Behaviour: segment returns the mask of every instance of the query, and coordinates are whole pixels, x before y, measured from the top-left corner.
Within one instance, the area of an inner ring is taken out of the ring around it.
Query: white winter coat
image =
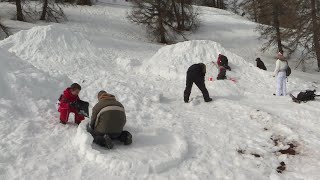
[[[274,71],[274,76],[277,76],[280,71],[286,71],[288,65],[286,60],[282,60],[278,59],[276,62],[276,67]]]

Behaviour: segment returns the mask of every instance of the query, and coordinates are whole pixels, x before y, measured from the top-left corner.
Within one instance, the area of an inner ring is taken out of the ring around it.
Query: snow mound
[[[230,66],[235,69],[239,66],[252,66],[236,54],[232,53],[224,48],[218,43],[213,41],[201,40],[195,40],[193,41],[188,41],[171,45],[166,46],[158,50],[158,51],[145,65],[144,70],[145,70],[153,74],[158,75],[164,78],[173,80],[179,78],[177,79],[181,79],[185,77],[186,70],[193,64],[199,63],[203,63],[207,65],[208,70],[213,66],[211,62],[213,61],[216,62],[217,58],[220,53],[225,55],[228,57]]]
[[[115,62],[116,62],[118,66],[123,68],[127,71],[132,71],[134,67],[140,66],[141,64],[141,62],[137,59],[130,58],[126,57],[120,57],[116,59]]]
[[[57,92],[61,91],[63,87],[67,86],[66,81],[69,85],[70,80],[66,78],[61,76],[53,78],[46,73],[25,62],[14,56],[8,52],[0,48],[0,73],[1,77],[0,84],[1,91],[0,92],[0,99],[7,100],[17,102],[12,106],[22,108],[19,110],[24,111],[29,110],[34,113],[39,113],[39,107],[44,108],[50,105],[52,105],[59,95]]]
[[[173,167],[175,167],[180,164],[188,153],[188,146],[185,139],[175,134],[170,133],[164,129],[156,129],[149,132],[139,132],[133,134],[133,144],[129,146],[125,146],[119,143],[115,146],[113,150],[107,150],[92,143],[93,139],[91,135],[86,130],[86,125],[89,121],[83,121],[80,125],[75,136],[74,141],[75,146],[79,148],[79,154],[84,157],[99,164],[114,173],[113,175],[117,175],[127,173],[134,173],[140,175],[147,173],[160,173],[168,170]],[[142,157],[141,154],[145,154]]]
[[[82,69],[86,67],[89,62],[95,59],[89,59],[86,57],[96,57],[97,51],[86,38],[82,33],[76,32],[73,31],[66,26],[62,25],[50,25],[48,26],[38,26],[31,29],[22,31],[0,42],[0,47],[5,48],[14,53],[23,60],[26,60],[36,67],[52,74],[62,74],[59,72],[67,72],[71,74],[78,69]],[[70,70],[70,66],[75,68]]]
[[[208,83],[208,87],[210,88],[212,82],[213,84],[212,88],[223,94],[220,95],[232,95],[236,96],[252,93],[260,92],[263,89],[270,90],[267,95],[273,94],[274,84],[274,79],[271,72],[263,71],[259,69],[241,57],[224,48],[217,42],[206,40],[194,40],[192,41],[188,41],[166,46],[158,50],[158,52],[148,61],[143,64],[141,68],[141,73],[147,73],[163,79],[178,82],[185,82],[186,74],[187,69],[193,64],[202,63],[206,64],[207,68],[206,80],[211,76],[214,80]],[[227,71],[227,77],[235,80],[234,82],[230,81],[215,81],[218,73],[218,68],[211,62],[216,62],[219,54],[223,54],[227,56],[229,61],[229,65],[233,71]]]
[[[0,125],[1,129],[0,154],[5,155],[0,157],[2,164],[7,164],[0,167],[0,179],[19,179],[23,176],[26,179],[31,179],[35,176],[40,177],[45,179],[44,176],[35,175],[36,171],[32,173],[31,177],[26,172],[30,172],[30,166],[33,170],[33,165],[36,160],[37,167],[44,167],[42,160],[46,161],[46,165],[50,164],[49,160],[44,160],[43,156],[53,158],[56,162],[58,157],[54,157],[53,151],[57,154],[57,149],[52,148],[59,146],[58,143],[60,139],[59,134],[66,134],[57,131],[56,126],[52,126],[54,122],[58,123],[54,115],[54,104],[63,88],[70,84],[70,80],[62,76],[53,78],[48,74],[38,69],[1,48],[0,49]],[[13,169],[18,169],[18,171],[10,171]],[[47,142],[51,142],[50,146]],[[24,159],[26,156],[28,160]]]

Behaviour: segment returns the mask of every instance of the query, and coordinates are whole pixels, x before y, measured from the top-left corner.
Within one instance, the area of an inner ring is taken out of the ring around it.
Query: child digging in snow
[[[74,82],[71,86],[66,89],[60,97],[59,100],[60,101],[58,110],[60,113],[60,123],[65,124],[68,122],[69,115],[71,112],[75,114],[75,122],[76,124],[80,124],[82,120],[86,119],[84,117],[84,116],[79,114],[75,106],[76,102],[81,99],[78,96],[81,90],[81,86],[79,84],[75,83]]]

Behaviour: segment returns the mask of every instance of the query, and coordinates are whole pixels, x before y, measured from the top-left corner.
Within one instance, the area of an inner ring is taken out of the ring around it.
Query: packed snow
[[[253,60],[260,54],[257,34],[253,31],[255,24],[231,13],[210,8],[200,8],[204,25],[197,33],[191,36],[192,40],[171,45],[162,45],[150,42],[146,37],[141,27],[130,24],[126,18],[129,8],[124,1],[121,6],[104,3],[91,7],[69,7],[65,10],[69,17],[69,22],[34,27],[30,29],[21,31],[0,42],[0,126],[2,130],[0,134],[0,179],[99,179],[236,179],[251,180],[305,179],[316,180],[320,178],[320,147],[319,100],[301,104],[294,104],[289,97],[276,97],[272,95],[275,91],[275,80],[272,76],[273,63],[271,54],[264,54],[269,71],[263,71],[256,68]],[[80,95],[81,99],[89,101],[91,107],[97,102],[96,93],[103,89],[115,95],[126,108],[127,122],[125,129],[133,133],[133,144],[129,146],[116,144],[114,150],[107,150],[91,143],[93,139],[86,129],[88,118],[77,127],[71,118],[66,126],[59,123],[59,115],[55,108],[55,104],[61,92],[73,82],[81,83],[83,89]],[[210,103],[204,103],[201,92],[194,86],[189,105],[182,102],[186,71],[191,64],[202,62],[207,65],[207,78],[217,76],[217,69],[211,62],[216,60],[219,53],[227,54],[232,71],[227,74],[238,81],[206,81],[207,88],[214,101]],[[310,89],[319,89],[320,76],[294,71],[288,82],[288,90],[295,94],[301,90]],[[296,155],[281,154],[292,146]],[[276,172],[282,161],[287,168],[281,173]]]

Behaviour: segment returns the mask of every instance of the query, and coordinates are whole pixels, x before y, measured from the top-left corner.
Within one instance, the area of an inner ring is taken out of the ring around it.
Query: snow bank
[[[264,71],[260,70],[252,63],[226,49],[216,42],[207,40],[194,40],[179,43],[172,45],[168,45],[158,50],[158,52],[149,60],[142,65],[141,69],[141,73],[151,74],[160,78],[181,83],[181,84],[185,82],[186,74],[187,69],[193,64],[200,63],[206,64],[207,68],[206,80],[210,77],[214,79],[212,88],[218,90],[226,95],[240,95],[256,93],[261,93],[262,89],[267,91],[266,95],[274,94],[275,84],[275,79],[272,72]],[[219,54],[223,54],[228,57],[230,68],[231,66],[232,71],[227,71],[227,77],[235,78],[236,82],[234,83],[223,81],[216,81],[218,70],[216,66],[212,62],[216,62]],[[312,87],[312,83],[307,83],[303,80],[290,76],[288,85],[288,89],[301,89],[301,87],[308,88]],[[212,85],[208,84],[209,88]]]
[[[0,179],[32,179],[36,177],[43,179],[47,179],[43,175],[39,175],[38,172],[45,172],[44,161],[46,165],[52,164],[45,157],[53,158],[57,162],[59,158],[54,153],[58,154],[59,142],[65,134],[64,132],[57,132],[56,126],[52,126],[52,124],[58,124],[58,119],[55,117],[54,104],[63,88],[70,84],[70,80],[63,76],[52,77],[48,74],[38,69],[1,48],[0,49],[0,125],[1,129],[0,140],[0,160],[2,165],[0,168]]]
[[[82,69],[87,67],[91,63],[87,63],[96,59],[93,58],[100,54],[93,48],[91,44],[82,33],[75,32],[63,25],[58,25],[43,26],[38,26],[30,29],[22,31],[0,42],[0,47],[5,48],[14,53],[20,58],[29,62],[36,67],[48,72],[53,75],[63,72],[67,74],[74,74],[78,69]],[[88,59],[89,55],[93,59]],[[73,66],[73,69],[68,68]]]
[[[206,79],[213,77],[214,88],[218,90],[225,95],[233,95],[235,96],[242,95],[244,91],[253,93],[261,89],[272,89],[275,83],[270,72],[262,71],[257,68],[252,64],[248,62],[241,57],[225,49],[217,42],[205,40],[193,40],[166,46],[160,49],[150,60],[143,64],[140,72],[150,74],[169,80],[175,81],[184,84],[187,70],[192,64],[203,63],[207,65],[207,70]],[[219,54],[223,54],[227,56],[229,60],[229,64],[233,71],[227,71],[227,77],[232,77],[238,81],[234,83],[227,81],[217,81],[215,80],[218,73],[218,68],[211,62],[216,61]],[[256,85],[249,88],[249,86]],[[274,92],[270,92],[271,95]]]
[[[19,107],[23,110],[29,109],[34,113],[38,113],[39,110],[38,107],[46,108],[44,107],[48,106],[53,106],[53,102],[55,102],[61,90],[66,87],[66,83],[69,84],[70,80],[62,76],[57,77],[53,78],[48,74],[21,60],[3,49],[0,48],[0,77],[1,75],[0,84],[0,98],[17,102],[13,105]]]
[[[178,78],[180,79],[184,78],[186,71],[190,65],[201,62],[206,64],[212,61],[216,61],[219,53],[229,55],[221,46],[221,45],[212,41],[187,41],[185,42],[179,43],[172,45],[168,45],[158,50],[158,51],[149,61],[144,64],[144,70],[152,74],[158,75],[164,78],[173,80]]]
[[[90,121],[85,121],[80,124],[73,142],[75,146],[79,148],[79,152],[81,156],[91,161],[98,163],[111,172],[114,173],[109,175],[129,175],[133,173],[139,176],[150,173],[160,173],[174,167],[183,161],[188,152],[188,146],[185,140],[177,134],[173,134],[163,129],[159,129],[142,132],[137,133],[133,135],[133,144],[129,146],[125,146],[119,143],[117,143],[113,150],[105,150],[92,143],[93,139],[91,135],[86,130],[86,125]]]
[[[193,40],[166,46],[158,50],[158,51],[144,66],[144,70],[167,79],[173,80],[185,78],[186,70],[193,64],[199,63],[203,63],[207,65],[207,71],[210,75],[215,67],[214,68],[212,62],[216,62],[219,54],[223,54],[227,56],[229,60],[229,64],[232,69],[231,73],[235,72],[235,73],[249,69],[252,69],[253,65],[249,63],[239,56],[229,51],[224,48],[218,43],[213,41],[203,40]]]

